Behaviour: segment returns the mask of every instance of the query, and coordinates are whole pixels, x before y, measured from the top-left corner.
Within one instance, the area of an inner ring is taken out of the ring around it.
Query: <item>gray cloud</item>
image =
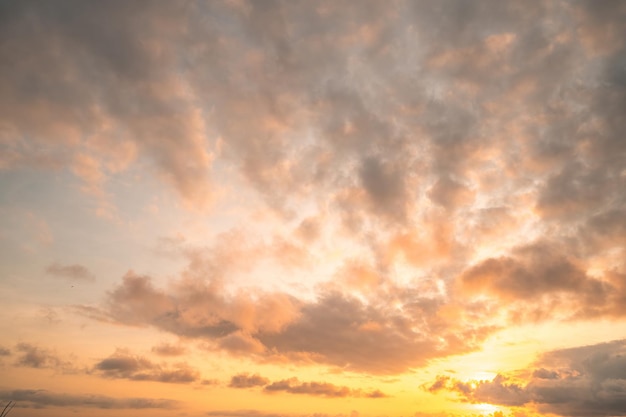
[[[92,316],[136,326],[148,325],[181,336],[207,339],[235,354],[299,358],[353,370],[399,373],[434,358],[476,349],[494,327],[471,324],[489,321],[489,307],[516,320],[610,316],[624,317],[626,293],[626,256],[591,274],[592,261],[624,253],[623,220],[626,207],[624,166],[626,85],[624,29],[625,6],[619,2],[525,2],[520,4],[489,0],[471,2],[450,0],[435,2],[360,3],[252,2],[152,2],[143,8],[127,2],[66,2],[24,1],[2,5],[2,62],[12,63],[0,68],[0,168],[68,169],[82,181],[85,191],[106,201],[108,181],[141,160],[191,208],[203,208],[212,197],[215,166],[226,166],[281,216],[302,225],[299,235],[305,241],[336,232],[373,258],[382,281],[393,274],[395,263],[405,259],[419,276],[432,273],[451,292],[445,296],[423,297],[408,289],[383,291],[365,302],[341,291],[321,291],[313,303],[279,293],[266,297],[226,297],[220,281],[229,277],[229,268],[199,258],[180,281],[164,289],[155,288],[148,278],[131,272],[109,296],[104,310],[82,308]],[[274,251],[263,252],[259,257],[289,249],[287,261],[295,271],[308,261],[302,245],[277,238]],[[306,222],[298,216],[305,205],[319,219],[325,213],[342,224]],[[442,319],[437,311],[445,302],[462,311],[460,323]],[[488,292],[495,299],[481,310],[465,298],[473,292]],[[480,249],[496,242],[502,255],[473,259]],[[550,242],[537,243],[536,232],[549,234]],[[250,306],[255,318],[248,321],[241,312]],[[395,302],[403,307],[403,313],[387,307]]]
[[[624,102],[623,38],[617,36],[625,6],[614,2],[596,9],[587,2],[563,3],[526,2],[525,7],[484,0],[469,6],[458,0],[438,4],[399,2],[385,6],[369,1],[362,7],[326,2],[321,9],[302,3],[254,4],[156,2],[142,9],[119,1],[102,8],[101,4],[65,2],[55,8],[44,2],[32,1],[4,6],[3,36],[7,41],[4,60],[13,64],[3,70],[3,109],[9,134],[5,166],[47,161],[51,166],[71,163],[62,151],[74,148],[82,133],[92,133],[88,154],[99,162],[96,169],[105,178],[125,168],[112,160],[134,161],[133,149],[147,154],[158,173],[186,201],[199,203],[211,194],[210,180],[214,155],[209,138],[220,136],[223,141],[222,157],[235,162],[242,176],[264,196],[271,207],[287,211],[310,185],[335,195],[350,191],[364,192],[371,204],[363,214],[369,218],[391,214],[406,221],[417,196],[429,189],[435,202],[450,209],[468,203],[457,184],[465,184],[481,194],[481,177],[501,165],[510,169],[492,186],[503,193],[526,175],[538,183],[536,206],[546,220],[586,217],[590,207],[624,205],[615,199],[623,183],[618,155],[623,153],[621,106]],[[313,132],[317,138],[313,145],[292,138],[305,137],[304,132]],[[109,125],[120,139],[105,139],[112,136],[97,127]],[[102,151],[125,153],[126,158],[100,156]],[[92,186],[99,180],[75,167]],[[102,18],[115,23],[105,28],[96,23]],[[54,142],[36,141],[43,136],[54,137]],[[519,143],[512,132],[528,137]],[[39,52],[25,60],[26,51]],[[600,45],[603,53],[592,53]]]
[[[527,245],[512,248],[508,255],[496,258],[488,258],[470,267],[459,276],[458,283],[463,292],[470,295],[484,293],[495,295],[499,303],[508,304],[510,316],[514,321],[535,320],[546,320],[549,316],[563,318],[589,318],[601,316],[621,316],[624,312],[622,301],[626,292],[622,275],[609,271],[601,278],[588,274],[581,266],[581,261],[574,251],[574,256],[565,253],[566,247],[547,241],[537,241]]]
[[[396,289],[386,295],[372,296],[368,305],[356,297],[332,290],[322,293],[314,302],[304,302],[280,293],[258,295],[253,303],[249,298],[250,294],[240,293],[225,297],[218,285],[210,281],[180,281],[169,291],[153,287],[150,278],[128,273],[120,285],[110,293],[104,314],[119,322],[134,325],[150,325],[177,335],[210,340],[217,347],[236,355],[243,355],[270,361],[290,360],[322,363],[348,370],[384,374],[401,373],[412,367],[423,366],[431,359],[474,350],[497,327],[477,324],[473,321],[461,322],[444,319],[436,313],[444,305],[441,299],[423,297],[416,291]],[[400,310],[391,306],[395,304],[404,306]]]
[[[462,382],[441,375],[427,390],[434,392],[444,389],[456,392],[463,398],[472,402],[516,406],[533,403],[540,412],[568,416],[621,416],[626,414],[626,341],[619,340],[607,343],[553,351],[543,354],[535,364],[540,367],[533,371],[530,380],[524,383],[512,381],[500,374],[491,381]]]
[[[168,399],[136,398],[117,398],[99,395],[81,395],[57,393],[45,390],[5,390],[0,392],[0,397],[10,399],[17,402],[17,407],[31,407],[36,408],[59,407],[77,406],[81,407],[105,409],[172,409],[177,408],[179,402]]]
[[[364,160],[359,171],[359,175],[362,185],[376,208],[391,214],[395,214],[399,217],[404,217],[404,213],[406,201],[404,179],[403,174],[397,171],[399,167],[389,164],[383,165],[378,159],[370,157]]]
[[[274,382],[265,386],[264,391],[271,393],[274,392],[285,392],[293,394],[302,394],[327,397],[332,398],[355,397],[378,398],[383,398],[388,396],[381,391],[377,390],[366,392],[349,388],[345,386],[338,386],[334,384],[325,382],[301,382],[296,378],[292,378]]]
[[[200,377],[200,373],[195,369],[184,363],[177,363],[172,366],[166,366],[154,363],[140,356],[131,355],[127,351],[119,350],[109,357],[100,361],[95,365],[94,370],[102,376],[108,378],[119,378],[128,379],[136,381],[154,381],[168,383],[191,383],[197,381]]]
[[[28,343],[18,343],[15,348],[18,356],[14,365],[33,368],[48,368],[66,372],[70,372],[74,371],[74,367],[70,361],[66,361],[62,359],[53,351]]]
[[[167,343],[162,343],[152,347],[151,351],[161,356],[178,356],[182,355],[186,352],[185,348],[179,345],[174,345]]]
[[[349,414],[335,414],[331,415],[323,413],[303,414],[294,414],[269,412],[251,409],[244,409],[240,410],[215,410],[207,412],[206,415],[214,417],[358,417],[359,413],[355,411]]]
[[[268,379],[257,374],[251,375],[244,373],[242,374],[234,375],[229,383],[229,387],[234,388],[250,388],[258,386],[264,386],[270,383],[269,379]]]
[[[301,382],[295,377],[272,382],[268,379],[257,374],[252,375],[245,373],[232,376],[229,385],[232,388],[243,388],[264,387],[263,392],[270,393],[284,392],[294,394],[302,394],[316,396],[321,396],[331,398],[356,397],[373,398],[386,398],[387,396],[383,391],[375,390],[365,391],[361,389],[353,389],[346,386],[339,386],[331,383],[314,381],[310,382]]]
[[[46,273],[55,277],[68,279],[74,281],[83,281],[88,282],[95,281],[95,276],[85,267],[81,265],[76,264],[68,265],[64,265],[57,263],[51,263],[46,269]]]

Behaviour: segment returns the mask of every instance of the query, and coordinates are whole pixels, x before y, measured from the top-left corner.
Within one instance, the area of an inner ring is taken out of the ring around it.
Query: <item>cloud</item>
[[[360,413],[353,411],[349,414],[328,414],[324,413],[302,414],[272,412],[250,409],[243,409],[241,410],[215,410],[207,412],[206,415],[214,417],[358,417]]]
[[[463,294],[470,295],[488,294],[495,297],[502,310],[507,312],[512,322],[520,322],[525,320],[540,321],[558,318],[562,319],[589,318],[604,316],[615,317],[623,316],[624,312],[622,301],[626,293],[622,274],[609,270],[604,271],[603,276],[588,273],[585,267],[585,262],[575,253],[567,253],[568,246],[545,240],[541,240],[512,248],[507,255],[487,258],[469,267],[458,276],[457,283]]]
[[[270,393],[284,392],[294,394],[302,394],[316,396],[321,396],[331,398],[355,397],[374,398],[385,398],[389,396],[379,390],[365,391],[361,389],[354,389],[344,386],[338,386],[334,384],[326,382],[301,382],[295,377],[272,382],[268,379],[257,374],[252,375],[244,373],[242,374],[234,375],[231,379],[229,387],[234,388],[241,388],[264,387],[263,392]]]
[[[174,345],[167,343],[162,343],[152,347],[151,351],[161,356],[180,356],[184,354],[187,350],[182,346],[178,345]]]
[[[311,5],[275,3],[262,8],[252,4],[155,4],[142,8],[122,3],[108,5],[65,3],[56,9],[42,1],[5,6],[5,61],[15,63],[2,71],[2,114],[6,114],[3,166],[70,167],[88,187],[105,187],[108,180],[139,160],[148,160],[156,176],[174,189],[185,204],[201,206],[213,197],[214,161],[232,162],[246,183],[260,193],[270,207],[286,214],[304,200],[321,205],[327,198],[308,191],[321,190],[345,216],[377,220],[419,221],[419,206],[424,195],[447,211],[511,205],[522,189],[532,192],[530,203],[547,224],[583,220],[595,209],[603,211],[622,207],[619,191],[624,183],[618,156],[623,151],[621,107],[624,102],[623,40],[617,34],[624,5],[590,6],[588,2],[553,4],[533,2],[525,7],[488,1],[470,6],[455,0],[441,5],[401,2],[383,6],[371,1],[358,9],[348,4],[326,4],[323,11]],[[94,16],[103,16],[115,25],[105,29],[94,23]],[[464,215],[449,220],[463,225]],[[26,51],[40,52],[27,60]]]
[[[91,282],[95,281],[95,276],[85,267],[81,265],[77,264],[68,265],[64,265],[57,263],[51,263],[46,269],[46,273],[52,276],[59,278],[64,278],[72,281],[76,281]]]
[[[73,372],[74,368],[71,362],[63,360],[54,352],[44,348],[28,343],[18,343],[15,348],[18,356],[15,362],[16,366],[35,368],[45,368],[59,370],[65,372]]]
[[[36,408],[59,407],[70,407],[74,406],[91,408],[108,409],[173,409],[178,407],[178,402],[170,399],[134,398],[117,398],[99,395],[82,395],[58,393],[45,390],[5,390],[0,392],[0,396],[17,402],[19,407],[32,407]]]
[[[156,53],[155,45],[165,32],[177,38],[171,28],[184,18],[185,7],[162,5],[142,9],[118,3],[105,8],[95,5],[64,3],[56,8],[39,2],[3,7],[5,18],[4,30],[10,51],[5,49],[3,59],[9,59],[16,64],[2,72],[4,96],[0,106],[5,116],[3,130],[8,133],[3,145],[7,152],[2,164],[7,167],[20,166],[54,167],[69,166],[90,193],[101,194],[109,177],[127,169],[140,153],[149,155],[157,175],[176,190],[184,202],[193,205],[205,204],[210,193],[211,152],[207,150],[204,135],[205,124],[199,109],[192,104],[186,92],[187,84],[175,75],[175,60],[171,48],[164,54]],[[93,22],[95,15],[117,22],[105,30]],[[148,23],[142,30],[137,31],[136,18]],[[38,51],[34,59],[26,59],[25,51]],[[142,41],[147,36],[153,40],[148,44]],[[49,48],[50,41],[60,48]],[[45,74],[36,69],[46,67]]]
[[[98,362],[94,367],[94,371],[106,378],[127,379],[137,381],[154,381],[168,383],[176,383],[185,384],[195,382],[200,379],[200,372],[185,363],[177,363],[172,366],[168,366],[156,364],[140,356],[132,355],[124,350],[118,350],[112,355]]]
[[[257,374],[251,375],[244,373],[242,374],[234,375],[229,383],[229,387],[234,388],[249,388],[259,386],[265,386],[270,382],[269,379],[263,377]]]
[[[3,347],[0,346],[0,356],[10,356],[11,354],[11,350],[7,348]]]
[[[531,245],[515,248],[509,256],[497,258],[489,258],[470,268],[461,276],[461,284],[471,291],[487,290],[505,298],[516,299],[527,299],[556,292],[577,292],[583,289],[589,279],[584,272],[556,248],[544,242],[539,242]]]
[[[208,340],[214,348],[264,361],[308,361],[360,372],[401,373],[433,359],[474,350],[499,326],[528,321],[625,316],[626,285],[623,240],[626,179],[623,167],[626,95],[622,27],[624,5],[612,1],[597,7],[590,2],[530,2],[524,5],[494,1],[395,2],[391,5],[371,1],[359,6],[348,3],[309,4],[236,2],[156,2],[145,7],[129,4],[15,2],[3,7],[3,62],[13,63],[0,69],[1,167],[8,169],[70,170],[88,194],[108,197],[113,179],[142,167],[174,191],[179,203],[192,209],[204,209],[216,196],[216,183],[232,194],[256,195],[262,209],[297,229],[293,241],[278,234],[249,245],[247,230],[234,235],[216,256],[198,254],[176,280],[158,289],[149,277],[130,271],[109,295],[102,310],[81,307],[94,318],[137,326],[150,326],[181,337]],[[353,270],[354,279],[322,286],[306,300],[284,292],[237,291],[227,286],[238,272],[262,280],[262,261],[281,259],[289,284],[304,282],[303,267],[329,279],[343,274],[310,254],[319,246],[341,241],[334,254],[350,248],[349,258],[371,259],[371,265]],[[411,288],[430,287],[427,296]],[[490,297],[482,306],[476,301],[482,294]]]
[[[218,283],[213,281],[181,280],[173,284],[169,291],[153,287],[150,277],[136,275],[131,272],[124,277],[122,283],[109,294],[104,314],[119,322],[131,325],[149,325],[176,335],[213,341],[215,347],[223,349],[234,355],[243,355],[263,361],[306,360],[354,371],[386,374],[401,373],[412,367],[423,366],[430,359],[470,351],[477,348],[484,339],[496,329],[492,325],[483,326],[471,320],[447,319],[437,314],[443,305],[440,299],[423,297],[416,291],[395,289],[386,296],[376,296],[366,303],[353,296],[329,289],[313,301],[302,301],[282,293],[250,293],[238,292],[226,297]],[[402,305],[403,309],[393,308],[394,303]]]
[[[406,202],[404,176],[397,165],[396,167],[389,163],[383,164],[378,158],[370,157],[363,160],[359,172],[359,177],[362,185],[373,204],[375,208],[383,212],[404,219]]]
[[[291,378],[274,382],[265,386],[264,391],[271,393],[274,392],[285,392],[293,394],[302,394],[332,398],[356,397],[377,398],[384,398],[388,396],[381,391],[377,390],[366,392],[349,388],[345,386],[338,386],[331,383],[323,382],[301,382],[296,378]]]
[[[427,390],[435,392],[445,389],[455,392],[465,399],[474,403],[487,403],[510,406],[520,406],[532,403],[540,413],[551,413],[563,416],[626,416],[626,339],[611,342],[553,351],[542,354],[535,364],[538,368],[533,370],[528,381],[515,382],[500,374],[490,381],[475,381],[463,382],[441,375]]]

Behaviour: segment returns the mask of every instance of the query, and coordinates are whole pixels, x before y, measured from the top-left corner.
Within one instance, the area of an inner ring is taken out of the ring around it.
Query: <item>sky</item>
[[[626,417],[626,1],[400,1],[244,1],[0,0],[0,405],[16,401],[9,417],[201,417]]]

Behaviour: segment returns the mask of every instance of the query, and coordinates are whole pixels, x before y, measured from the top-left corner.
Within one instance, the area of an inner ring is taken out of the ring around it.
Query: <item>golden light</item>
[[[485,403],[481,403],[479,404],[474,404],[473,407],[476,410],[482,413],[493,413],[499,411],[500,409],[499,407],[491,404]]]

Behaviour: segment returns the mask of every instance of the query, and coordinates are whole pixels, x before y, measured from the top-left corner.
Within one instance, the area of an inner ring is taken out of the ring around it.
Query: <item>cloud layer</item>
[[[178,402],[173,400],[165,399],[137,398],[116,398],[99,395],[81,395],[57,393],[45,390],[5,390],[0,392],[0,396],[18,402],[18,407],[32,407],[36,408],[59,407],[80,407],[106,409],[170,409],[177,408]]]
[[[197,353],[191,346],[201,346],[204,357],[245,360],[256,366],[318,366],[325,371],[381,375],[407,374],[442,360],[480,350],[489,338],[510,327],[613,320],[617,329],[626,319],[626,2],[535,0],[520,3],[489,0],[392,1],[154,1],[144,4],[124,1],[26,0],[0,4],[0,185],[0,250],[3,300],[35,300],[39,312],[71,301],[76,318],[46,323],[63,329],[81,320],[81,327],[119,325],[161,333],[145,345],[159,360],[120,349],[90,365],[88,372],[99,379],[211,385],[184,355]],[[431,393],[454,391],[461,402],[500,404],[567,416],[624,415],[623,341],[545,353],[532,370],[471,383],[443,375],[429,386]],[[359,390],[330,382],[267,379],[251,367],[249,374],[231,370],[220,377],[244,396],[262,392],[336,398],[386,396],[379,390]],[[27,390],[11,392],[32,406],[65,405],[104,408],[169,408],[169,400],[119,399]],[[77,372],[63,354],[21,341],[17,330],[0,355],[22,372],[43,369]],[[62,298],[48,290],[46,277],[91,284]],[[248,411],[212,411],[235,417]]]

